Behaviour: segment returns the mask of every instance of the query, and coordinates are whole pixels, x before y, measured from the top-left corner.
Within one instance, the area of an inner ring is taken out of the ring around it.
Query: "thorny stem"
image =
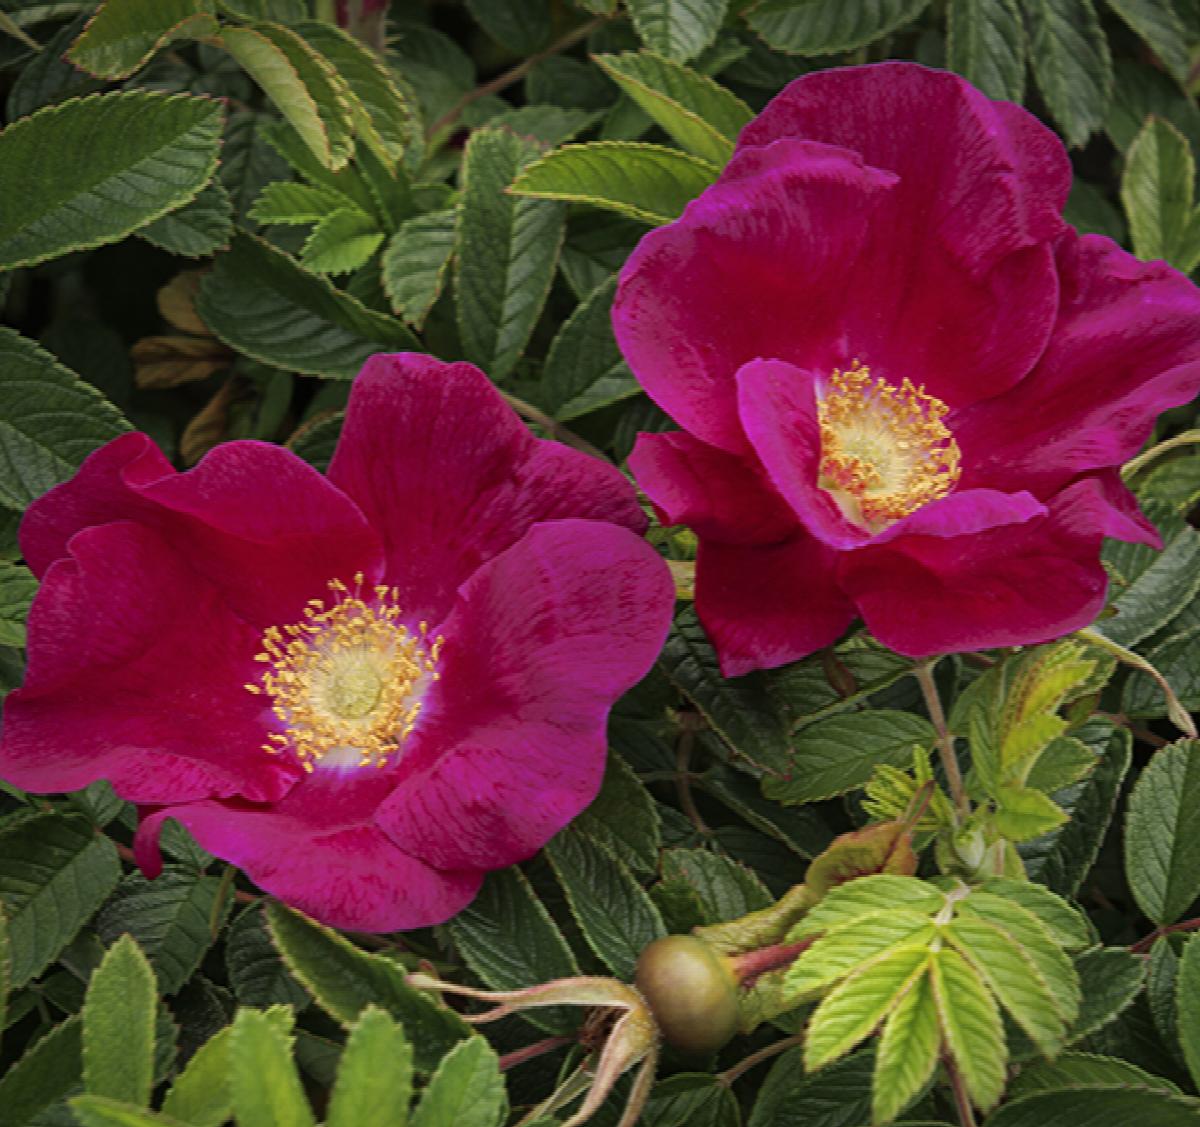
[[[943,1057],[943,1065],[948,1076],[954,1097],[959,1120],[962,1127],[977,1127],[974,1112],[962,1076],[948,1055]]]
[[[916,664],[914,672],[922,691],[929,714],[937,735],[937,745],[951,795],[960,813],[964,818],[970,814],[970,804],[965,789],[954,746],[954,737],[949,731],[937,688],[933,678],[933,668],[936,658]]]
[[[791,943],[777,944],[752,950],[732,957],[731,961],[734,974],[741,986],[751,985],[754,980],[766,973],[790,965],[815,941],[814,937]]]
[[[684,712],[680,718],[680,731],[676,746],[676,764],[675,785],[681,808],[701,836],[711,836],[712,829],[707,825],[696,806],[690,787],[690,762],[699,718],[695,714]]]
[[[1170,933],[1200,930],[1200,917],[1159,927],[1145,937],[1131,945],[1129,949],[1131,953],[1144,954],[1148,952],[1159,938]]]
[[[717,1074],[715,1078],[723,1087],[729,1087],[744,1074],[761,1063],[781,1053],[794,1046],[802,1043],[804,1034],[795,1034],[773,1043],[749,1055],[739,1062],[723,1072]]]
[[[608,460],[599,449],[558,422],[533,405],[506,392],[500,391],[503,398],[519,415],[541,427],[559,441],[580,451],[604,461]]]
[[[503,1071],[561,1047],[575,1043],[577,1039],[570,1036],[560,1035],[546,1038],[522,1048],[503,1055],[499,1057],[499,1069]]]
[[[609,16],[598,16],[568,32],[542,51],[530,56],[512,68],[486,83],[468,92],[445,114],[429,127],[426,134],[427,138],[432,139],[454,124],[468,105],[484,97],[498,93],[521,80],[541,61],[566,50],[583,40],[609,20]]]

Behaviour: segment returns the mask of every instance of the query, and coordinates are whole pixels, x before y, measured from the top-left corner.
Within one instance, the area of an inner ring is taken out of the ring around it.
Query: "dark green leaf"
[[[853,4],[838,0],[768,0],[752,10],[748,18],[751,26],[769,46],[788,53],[809,56],[852,50],[866,45],[917,19],[930,0],[857,0]]]
[[[30,605],[39,583],[25,567],[0,560],[0,645],[22,647],[25,643],[25,623]]]
[[[1103,123],[1112,89],[1112,62],[1110,52],[1092,0],[1022,0],[1030,26],[1032,63],[1038,86],[1071,147],[1079,147]]]
[[[682,882],[695,892],[705,912],[707,922],[713,923],[735,919],[771,905],[772,897],[752,871],[729,858],[699,849],[669,849],[662,854],[662,874],[664,879]]]
[[[146,63],[156,51],[176,40],[215,35],[218,29],[216,21],[199,0],[105,0],[68,54],[70,60],[91,74],[110,80],[125,78]]]
[[[1177,1025],[1179,1041],[1190,1074],[1194,1084],[1200,1084],[1200,941],[1193,935],[1185,944],[1180,962],[1176,987]]]
[[[1106,1026],[1133,1003],[1141,989],[1145,978],[1145,964],[1138,956],[1123,948],[1109,948],[1099,947],[1084,953],[1075,960],[1075,967],[1080,979],[1081,1002],[1078,1016],[1069,1034],[1069,1041],[1076,1041]]]
[[[1187,84],[1190,64],[1187,46],[1188,36],[1182,21],[1169,0],[1107,0],[1108,6],[1142,37],[1165,67],[1180,84]],[[1190,38],[1195,38],[1195,28]]]
[[[193,1127],[179,1121],[154,1112],[136,1104],[93,1095],[81,1095],[70,1100],[70,1106],[76,1122],[86,1127]]]
[[[544,45],[552,30],[551,12],[548,0],[467,0],[467,6],[473,17],[494,40],[518,55],[531,55]]]
[[[213,181],[191,202],[144,227],[137,233],[140,237],[173,254],[191,258],[206,257],[227,246],[233,230],[233,208],[229,194],[219,181]]]
[[[18,988],[42,972],[87,921],[116,885],[121,871],[113,842],[96,834],[87,818],[42,814],[10,826],[0,834],[0,900],[8,919],[12,987]]]
[[[988,1118],[988,1127],[1109,1127],[1113,1124],[1137,1124],[1141,1127],[1195,1127],[1200,1121],[1200,1104],[1185,1097],[1145,1089],[1104,1087],[1094,1088],[1081,1087],[1062,1091],[1038,1092],[1010,1102]]]
[[[394,312],[419,330],[442,290],[455,244],[457,216],[453,208],[416,216],[403,222],[388,242],[380,258],[383,286]]]
[[[336,275],[347,274],[359,269],[368,261],[384,240],[384,233],[379,230],[374,218],[354,208],[341,208],[326,215],[315,227],[304,244],[301,254],[301,262],[308,269],[318,273]]]
[[[289,972],[269,936],[262,905],[252,905],[241,912],[229,929],[226,940],[225,957],[230,983],[240,1004],[262,1008],[276,1004],[288,1004],[298,1011],[304,1008],[310,1001],[308,993]]]
[[[801,1047],[787,1050],[771,1067],[748,1122],[748,1127],[861,1127],[871,1118],[871,1089],[874,1055],[870,1050],[860,1052],[815,1073],[807,1074],[804,1068]]]
[[[1020,102],[1024,95],[1026,63],[1025,32],[1020,10],[1015,0],[951,0],[948,6],[947,61],[949,67],[966,78],[992,98]]]
[[[1168,1092],[1179,1091],[1171,1081],[1150,1074],[1124,1060],[1087,1053],[1069,1052],[1051,1060],[1025,1065],[1009,1086],[1008,1095],[1013,1098],[1039,1091],[1048,1091],[1080,1087],[1134,1087],[1155,1088]]]
[[[39,1113],[55,1104],[78,1086],[82,1078],[81,1021],[77,1016],[45,1033],[0,1079],[0,1109],[5,1114],[5,1126],[20,1127],[34,1123]]]
[[[647,47],[669,58],[682,62],[692,59],[712,43],[724,19],[729,0],[627,0],[627,6],[638,34]]]

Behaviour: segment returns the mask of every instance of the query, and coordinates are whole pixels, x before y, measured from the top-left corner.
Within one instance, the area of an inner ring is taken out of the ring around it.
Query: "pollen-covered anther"
[[[427,685],[438,677],[437,664],[444,638],[430,638],[424,621],[413,631],[403,622],[396,589],[381,585],[364,589],[364,576],[357,574],[353,590],[336,578],[327,584],[333,598],[309,600],[302,621],[282,627],[268,627],[255,660],[268,666],[260,684],[246,684],[248,692],[267,696],[283,730],[271,733],[263,749],[273,754],[290,751],[308,772],[323,758],[338,766],[385,766],[415,728]]]
[[[848,518],[874,532],[949,493],[961,475],[959,447],[943,420],[950,408],[906,378],[898,387],[879,377],[873,379],[869,369],[855,361],[848,370],[834,370],[818,409],[821,443],[820,486],[832,495]]]

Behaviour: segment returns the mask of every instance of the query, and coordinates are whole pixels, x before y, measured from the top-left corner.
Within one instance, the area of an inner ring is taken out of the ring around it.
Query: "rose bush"
[[[612,317],[619,344],[641,384],[683,430],[639,438],[630,466],[666,522],[688,524],[699,536],[695,604],[728,676],[787,663],[835,641],[857,615],[885,645],[912,657],[1049,640],[1091,623],[1104,606],[1106,575],[1098,557],[1103,536],[1157,545],[1158,538],[1116,472],[1144,443],[1160,411],[1190,400],[1200,386],[1200,293],[1165,263],[1142,263],[1103,236],[1081,236],[1061,218],[1072,175],[1062,142],[1024,109],[986,98],[961,78],[902,62],[808,74],[792,83],[741,133],[732,163],[677,221],[646,236],[624,267]]]

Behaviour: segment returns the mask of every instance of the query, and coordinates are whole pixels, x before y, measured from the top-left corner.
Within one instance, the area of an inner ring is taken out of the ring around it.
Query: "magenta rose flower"
[[[1162,409],[1188,401],[1200,387],[1200,294],[1183,276],[1161,262],[1142,264],[1104,237],[1080,236],[1061,219],[1071,177],[1067,157],[1057,137],[1015,104],[991,101],[960,78],[910,64],[892,63],[811,74],[794,81],[744,130],[727,171],[673,223],[646,235],[624,268],[613,314],[617,339],[638,380],[683,431],[641,437],[629,462],[640,484],[667,522],[689,524],[699,537],[695,602],[728,676],[790,662],[834,641],[857,616],[888,646],[912,657],[1052,639],[1090,623],[1104,605],[1106,578],[1098,556],[1103,536],[1158,544],[1158,536],[1121,483],[1116,468],[1138,450]]]
[[[367,930],[411,928],[443,921],[473,899],[484,872],[527,858],[592,800],[604,770],[608,709],[650,669],[668,630],[674,591],[667,567],[639,535],[645,523],[631,487],[615,468],[557,444],[534,439],[477,368],[403,353],[371,358],[353,387],[343,433],[326,477],[280,446],[248,441],[220,445],[192,470],[178,474],[145,435],[125,435],[91,455],[75,477],[32,505],[21,528],[21,550],[42,583],[29,616],[27,680],[6,702],[0,776],[29,791],[67,791],[101,778],[143,809],[134,851],[148,874],[160,870],[157,840],[164,819],[176,818],[211,852],[239,866],[262,888],[332,925]]]

